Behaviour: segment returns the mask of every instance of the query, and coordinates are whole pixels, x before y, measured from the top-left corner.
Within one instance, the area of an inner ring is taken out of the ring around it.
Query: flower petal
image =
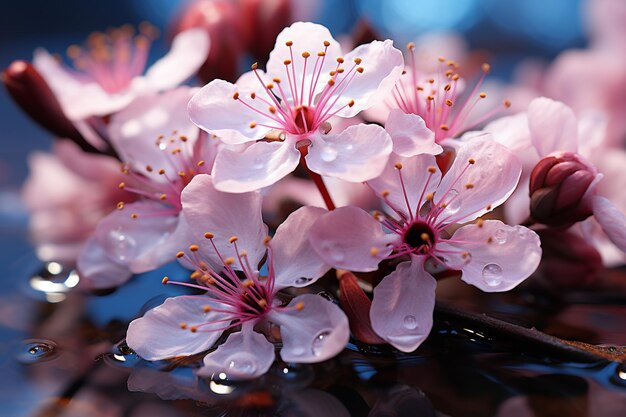
[[[592,204],[594,217],[612,242],[620,249],[624,252],[626,252],[626,216],[613,204],[606,198],[598,196],[594,196],[592,199]]]
[[[143,317],[133,320],[129,325],[126,340],[127,344],[142,358],[148,360],[160,360],[180,356],[192,355],[209,349],[221,335],[222,331],[210,331],[224,326],[223,322],[201,327],[196,333],[189,330],[189,326],[199,325],[211,321],[216,321],[226,318],[228,314],[211,311],[204,313],[205,306],[223,309],[225,307],[206,296],[179,296],[166,299],[164,303],[148,311]]]
[[[240,251],[246,250],[251,265],[256,266],[265,254],[265,247],[262,242],[268,233],[268,229],[263,223],[261,215],[262,199],[260,193],[248,193],[236,194],[220,192],[214,186],[211,177],[205,174],[195,176],[183,191],[181,199],[183,208],[182,213],[185,217],[188,224],[193,225],[194,243],[199,244],[204,255],[215,262],[218,267],[222,265],[212,247],[203,236],[206,231],[214,234],[213,241],[223,257],[236,257],[234,246],[228,240],[233,236],[238,236],[237,245]],[[236,262],[232,267],[239,267]]]
[[[242,331],[229,335],[228,339],[213,352],[209,353],[204,359],[203,366],[197,371],[197,375],[206,377],[210,377],[214,374],[224,372],[229,379],[239,380],[255,378],[266,373],[274,361],[275,357],[274,346],[261,334],[254,332],[251,326],[245,326]]]
[[[171,208],[152,201],[140,201],[125,205],[123,209],[114,211],[99,222],[94,235],[98,242],[111,259],[123,265],[129,266],[136,260],[147,255],[151,250],[159,250],[160,246],[167,245],[172,233],[176,230],[179,220],[177,214],[172,214]],[[167,256],[160,250],[161,256],[153,259],[154,264],[150,265],[144,264],[147,269],[153,269],[175,259],[175,249]]]
[[[467,225],[457,230],[449,240],[443,240],[437,244],[437,250],[447,251],[443,256],[447,265],[451,268],[462,270],[462,280],[487,292],[496,292],[507,291],[515,287],[533,273],[539,265],[542,253],[538,235],[533,231],[523,226],[509,226],[497,220],[487,220],[480,223]]]
[[[152,91],[161,91],[170,89],[177,86],[195,74],[205,61],[209,53],[210,41],[207,31],[202,28],[193,28],[180,33],[173,39],[171,48],[168,53],[153,64],[146,72],[145,77]]]
[[[374,295],[370,312],[370,317],[373,329],[380,336],[396,348],[404,352],[410,352],[416,349],[428,336],[432,327],[435,296],[436,281],[429,273],[425,271],[420,261],[416,260],[399,264],[393,272],[382,280],[374,289]]]
[[[306,160],[308,166],[311,170],[320,174],[334,177],[351,182],[361,182],[377,177],[385,167],[393,147],[391,139],[386,131],[381,126],[360,124],[349,127],[341,133],[337,135],[330,134],[317,136],[311,144]]]
[[[469,140],[460,147],[453,165],[443,178],[435,195],[434,204],[444,204],[448,207],[439,215],[439,219],[444,219],[445,223],[461,223],[473,220],[503,203],[512,193],[516,187],[521,174],[522,167],[521,163],[515,155],[504,146],[494,141],[489,133]]]
[[[261,141],[254,144],[241,151],[232,150],[227,148],[223,148],[216,159],[212,173],[214,180],[215,187],[223,192],[240,193],[254,191],[273,184],[293,171],[299,163],[300,154],[296,148],[286,141],[265,142]]]
[[[77,260],[77,268],[79,272],[80,280],[80,285],[90,289],[108,289],[117,287],[128,281],[133,276],[127,266],[119,264],[110,258],[95,239],[93,237],[87,240]]]
[[[318,70],[321,75],[312,95],[313,97],[327,85],[327,74],[337,66],[336,58],[342,54],[340,45],[332,36],[328,29],[321,25],[309,22],[297,22],[282,30],[277,37],[274,49],[270,53],[267,65],[267,72],[270,77],[278,77],[284,80],[286,85],[289,77],[293,78],[293,73],[287,74],[284,62],[288,60],[292,62],[288,69],[295,72],[295,86],[305,85],[304,90],[295,88],[300,102],[307,104],[310,98],[309,91]],[[293,103],[291,88],[283,88],[287,100]],[[304,66],[305,60],[301,55],[307,51],[311,57],[307,59],[306,73],[304,73]],[[322,63],[321,69],[314,64],[318,58]],[[319,59],[317,53],[325,51],[325,57]],[[291,49],[286,45],[287,41],[292,43]],[[329,42],[329,47],[325,47],[323,42]],[[304,97],[300,97],[302,90]]]
[[[349,339],[349,326],[347,317],[337,305],[317,295],[309,294],[304,294],[293,299],[287,307],[287,311],[274,310],[269,313],[268,319],[280,325],[280,330],[283,346],[280,353],[282,360],[287,362],[308,363],[320,362],[336,356],[346,345]]]
[[[133,167],[140,172],[145,172],[145,167],[149,165],[157,169],[172,167],[170,151],[164,151],[155,140],[162,135],[167,140],[175,130],[177,138],[181,136],[187,137],[189,149],[193,146],[199,134],[199,130],[190,120],[185,106],[195,90],[185,87],[181,87],[162,94],[151,94],[140,97],[124,109],[112,117],[109,126],[108,131],[111,142],[124,162],[131,162]],[[163,176],[155,176],[155,178],[163,178]]]
[[[329,99],[330,103],[338,99],[330,112],[334,112],[345,107],[336,114],[341,117],[351,117],[368,108],[384,100],[394,87],[402,72],[404,65],[402,52],[395,48],[391,40],[375,41],[359,46],[345,56],[345,68],[344,77],[352,77],[348,72],[352,66],[364,68],[362,72],[355,72],[352,80],[346,79],[347,85],[338,87]],[[345,106],[350,100],[354,100],[354,106]],[[337,86],[343,78],[337,78]],[[354,60],[360,60],[358,65]]]
[[[317,207],[302,207],[291,214],[278,228],[270,244],[273,256],[273,267],[275,271],[275,291],[291,286],[298,287],[309,285],[327,272],[331,268],[316,252],[309,241],[310,230],[317,219],[328,211]]]
[[[269,132],[271,128],[260,126],[261,124],[270,125],[276,124],[272,119],[248,107],[238,100],[233,98],[238,96],[242,100],[254,106],[259,106],[263,105],[252,100],[248,92],[240,89],[234,84],[219,79],[211,82],[200,89],[190,100],[188,106],[189,117],[200,128],[228,140],[232,144],[242,143],[262,138]],[[250,127],[252,122],[258,123],[257,127]],[[267,108],[259,107],[259,110],[266,112]]]
[[[532,101],[529,106],[528,113],[528,121],[532,142],[540,156],[543,157],[557,151],[566,151],[577,152],[578,148],[578,129],[577,120],[572,110],[563,103],[549,99],[545,97],[540,97]]]
[[[351,206],[338,208],[321,216],[309,232],[309,239],[312,246],[319,255],[327,262],[334,267],[348,270],[365,272],[376,270],[379,262],[391,253],[392,247],[387,245],[398,237],[391,234],[385,234],[379,222],[366,212],[359,208]]]
[[[528,125],[528,117],[526,113],[519,113],[514,115],[502,117],[490,123],[481,130],[492,134],[494,140],[515,152],[525,150],[532,147],[530,132]]]
[[[429,154],[423,154],[408,158],[392,155],[382,174],[378,177],[366,183],[379,195],[388,194],[386,198],[395,211],[401,212],[408,218],[411,213],[415,214],[425,201],[424,196],[435,191],[441,179],[441,174],[436,162],[435,157]],[[398,164],[402,165],[400,170],[395,166]]]
[[[434,132],[427,128],[425,122],[420,116],[413,114],[407,114],[400,110],[395,109],[390,112],[388,119],[385,124],[385,128],[389,134],[393,142],[393,152],[401,156],[408,157],[423,153],[435,155],[439,154],[444,151],[441,146],[435,143],[435,137]]]

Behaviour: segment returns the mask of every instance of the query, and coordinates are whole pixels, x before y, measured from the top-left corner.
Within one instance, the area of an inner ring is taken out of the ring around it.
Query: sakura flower
[[[479,91],[490,68],[488,64],[482,64],[482,75],[470,92],[465,91],[466,84],[458,72],[459,68],[457,62],[438,58],[438,68],[432,73],[426,73],[419,68],[416,56],[414,43],[409,43],[407,47],[409,57],[402,75],[385,101],[386,110],[380,107],[376,109],[379,115],[374,115],[375,120],[384,121],[387,116],[391,118],[394,112],[401,112],[407,115],[415,115],[421,118],[429,130],[433,132],[436,143],[441,144],[445,139],[454,138],[464,131],[479,125],[501,111],[501,107],[496,107],[477,116],[474,115],[476,106],[487,97],[487,93]],[[510,102],[506,99],[502,105],[506,108],[510,107]]]
[[[116,286],[127,280],[131,274],[148,271],[173,260],[177,248],[185,245],[185,232],[188,226],[179,213],[182,209],[181,196],[183,190],[196,174],[210,172],[216,151],[217,141],[206,138],[187,118],[185,104],[194,91],[186,86],[166,93],[141,97],[111,118],[109,136],[124,164],[122,170],[125,177],[117,187],[135,195],[139,201],[128,203],[121,201],[117,204],[117,209],[101,220],[79,259],[78,268],[90,287],[99,288]]]
[[[332,117],[351,117],[381,100],[390,91],[400,74],[402,66],[402,55],[389,40],[360,46],[344,56],[339,45],[325,27],[311,23],[298,22],[283,30],[279,35],[267,65],[267,72],[260,71],[256,64],[234,84],[218,79],[203,87],[189,102],[189,116],[201,128],[220,137],[226,143],[254,143],[242,152],[223,149],[214,168],[213,175],[217,189],[232,192],[244,192],[271,185],[295,169],[303,154],[307,167],[317,174],[331,176],[353,182],[360,182],[377,176],[383,169],[391,149],[391,142],[385,130],[376,125],[354,125],[337,134],[329,132],[331,128],[329,121]]]
[[[183,285],[205,291],[201,295],[173,297],[130,324],[126,343],[146,360],[157,360],[203,352],[212,347],[224,331],[232,330],[226,341],[206,356],[198,374],[205,376],[223,372],[233,378],[253,378],[266,372],[274,360],[274,347],[262,334],[255,332],[266,322],[279,327],[282,344],[280,354],[283,361],[308,363],[323,361],[337,354],[349,340],[348,320],[336,304],[316,295],[308,294],[298,296],[285,305],[277,294],[281,289],[292,286],[301,287],[318,279],[330,268],[312,249],[307,237],[312,225],[326,211],[320,208],[304,207],[292,213],[277,230],[273,239],[266,238],[267,228],[261,219],[261,196],[257,193],[228,194],[216,190],[209,175],[197,175],[183,192],[183,211],[189,223],[194,225],[193,236],[197,236],[196,230],[208,230],[198,237],[201,241],[176,255],[195,269],[192,276],[198,284],[169,281],[166,277],[163,283]],[[266,254],[268,276],[261,276],[257,268]]]
[[[434,303],[435,280],[428,270],[434,266],[461,270],[464,281],[488,292],[510,290],[529,276],[538,266],[541,256],[538,235],[523,226],[509,226],[497,220],[480,220],[454,230],[454,225],[472,221],[503,203],[514,190],[520,175],[521,165],[513,154],[486,135],[466,142],[459,149],[453,164],[443,178],[432,155],[422,154],[409,158],[395,156],[380,177],[367,183],[382,197],[390,210],[389,216],[378,212],[373,216],[355,207],[342,207],[322,216],[311,232],[310,240],[316,251],[334,267],[356,271],[374,271],[382,260],[408,257],[375,287],[370,316],[374,332],[401,351],[412,351],[427,337],[431,328]]]
[[[133,37],[133,29],[127,26],[113,30],[107,34],[94,32],[88,39],[86,49],[74,45],[68,48],[68,55],[74,62],[74,69],[68,68],[43,49],[37,50],[34,57],[34,65],[44,78],[56,96],[65,114],[70,120],[79,121],[94,116],[105,116],[120,110],[142,95],[167,90],[175,87],[193,75],[204,62],[209,46],[209,38],[202,29],[192,29],[180,34],[175,38],[168,54],[155,63],[143,74],[146,66],[150,44],[155,35],[155,29],[149,25],[145,24],[140,27],[140,34]]]

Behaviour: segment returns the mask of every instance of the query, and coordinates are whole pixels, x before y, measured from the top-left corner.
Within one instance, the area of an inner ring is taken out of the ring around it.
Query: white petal
[[[557,151],[566,151],[577,152],[578,148],[578,129],[577,120],[572,110],[564,104],[544,97],[540,97],[532,101],[529,106],[528,115],[528,121],[532,142],[540,156],[543,157]]]
[[[193,28],[180,33],[173,39],[172,45],[170,51],[164,56],[153,64],[146,72],[145,77],[152,91],[163,91],[177,86],[195,74],[207,58],[209,52],[210,42],[207,31],[203,28]]]
[[[439,154],[444,151],[441,146],[435,143],[435,137],[434,132],[427,128],[423,119],[417,115],[411,114],[407,114],[397,109],[393,109],[390,113],[388,118],[385,124],[385,128],[389,134],[393,142],[393,152],[401,156],[408,157],[425,153],[435,155]]]
[[[520,113],[510,116],[506,116],[493,121],[486,126],[482,131],[491,133],[495,141],[505,146],[512,151],[519,151],[527,149],[533,146],[531,141],[530,132],[528,125],[528,117],[526,113]]]
[[[594,196],[592,200],[593,212],[595,218],[609,238],[616,246],[624,252],[626,252],[626,215],[616,208],[617,207],[604,197]]]
[[[320,296],[311,294],[306,294],[294,298],[288,305],[291,309],[287,311],[272,310],[267,318],[280,325],[280,330],[283,346],[280,353],[282,360],[287,362],[308,363],[320,362],[333,357],[343,350],[349,339],[350,332],[347,318],[341,309],[335,304]],[[300,302],[303,308],[295,308]]]
[[[374,296],[370,312],[372,327],[376,333],[396,348],[404,352],[410,352],[416,349],[428,336],[432,327],[435,296],[436,281],[430,274],[426,272],[419,260],[400,263],[393,272],[382,280],[374,289]]]
[[[291,214],[278,228],[270,244],[273,256],[273,265],[275,272],[275,291],[290,286],[301,287],[310,284],[322,276],[330,269],[330,265],[323,261],[309,242],[309,233],[315,221],[327,211],[316,207],[302,207]]]
[[[192,355],[209,349],[223,332],[210,330],[223,327],[223,322],[201,327],[197,332],[191,332],[188,326],[199,325],[209,321],[216,321],[225,318],[227,314],[212,311],[205,313],[203,309],[207,305],[216,308],[224,308],[208,297],[202,296],[180,296],[167,299],[162,305],[148,311],[144,316],[133,321],[129,325],[126,340],[127,344],[142,358],[148,360],[160,360],[180,356]],[[181,328],[182,323],[186,323],[186,329]]]
[[[123,284],[131,278],[132,274],[127,266],[119,264],[110,258],[98,243],[95,238],[91,237],[85,244],[77,260],[77,268],[79,272],[81,286],[92,289],[105,289],[114,288]]]
[[[381,126],[360,124],[349,127],[341,133],[337,135],[330,134],[317,136],[311,144],[306,160],[308,166],[311,170],[320,174],[334,177],[351,182],[361,182],[377,177],[383,170],[393,147],[391,139],[385,130]]]

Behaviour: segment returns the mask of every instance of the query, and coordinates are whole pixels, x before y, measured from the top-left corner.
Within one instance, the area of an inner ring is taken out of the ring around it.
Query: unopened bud
[[[339,298],[341,306],[348,318],[350,329],[355,338],[360,341],[371,344],[384,344],[386,342],[376,334],[372,328],[369,313],[371,306],[371,301],[359,286],[355,275],[348,271],[337,271],[337,275],[339,280],[340,292]]]
[[[585,219],[592,214],[590,194],[590,189],[597,175],[595,168],[578,154],[570,152],[563,152],[545,157],[538,162],[531,173],[529,190],[531,215],[535,221],[551,226],[567,226]]]

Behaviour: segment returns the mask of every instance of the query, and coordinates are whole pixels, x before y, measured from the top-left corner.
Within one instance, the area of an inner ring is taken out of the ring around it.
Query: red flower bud
[[[57,137],[70,139],[77,143],[83,150],[90,152],[99,152],[93,146],[89,144],[65,115],[56,97],[46,82],[32,64],[24,61],[14,61],[3,73],[1,78],[8,92],[21,109],[42,127],[49,131]]]
[[[597,175],[595,168],[580,155],[570,152],[564,152],[545,157],[539,161],[531,173],[529,190],[530,196],[530,207],[531,215],[535,221],[552,226],[567,226],[585,219],[592,214],[591,203],[587,193]]]
[[[199,70],[198,75],[202,81],[207,82],[217,78],[223,79],[234,82],[239,74],[239,63],[244,51],[244,40],[241,34],[242,30],[241,23],[241,14],[234,2],[223,0],[199,0],[191,3],[182,13],[173,27],[174,34],[196,27],[205,28],[210,36],[210,50],[205,62]]]
[[[596,249],[583,238],[571,232],[549,228],[536,231],[540,235],[543,254],[542,262],[539,268],[539,275],[551,286],[562,288],[572,288],[584,287],[592,284],[597,275],[603,268],[602,257]]]
[[[351,332],[356,339],[362,342],[370,344],[384,344],[386,342],[376,334],[372,328],[369,314],[371,305],[371,301],[359,286],[354,274],[348,271],[337,271],[340,288],[340,294],[339,298],[341,306],[348,318]]]

